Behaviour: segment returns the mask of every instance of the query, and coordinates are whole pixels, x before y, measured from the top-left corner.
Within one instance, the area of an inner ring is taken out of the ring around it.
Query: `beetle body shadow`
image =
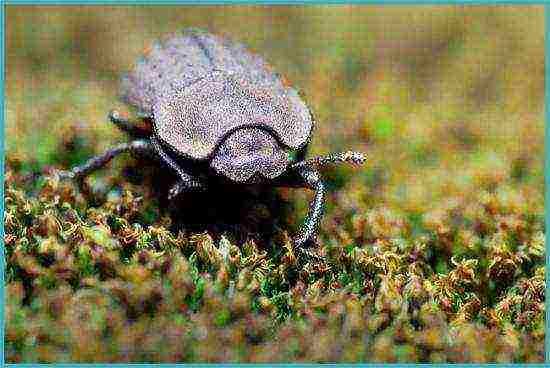
[[[194,233],[207,232],[215,239],[223,235],[228,236],[240,244],[252,239],[261,244],[271,244],[281,228],[290,231],[295,230],[292,226],[295,214],[296,207],[294,203],[285,199],[282,192],[286,190],[268,185],[257,184],[245,185],[233,183],[213,176],[208,178],[208,189],[204,191],[186,192],[172,199],[168,198],[167,193],[178,177],[166,169],[155,160],[141,160],[126,165],[122,173],[130,183],[143,187],[145,192],[158,200],[161,213],[169,215],[171,222],[171,230],[175,232],[182,231]]]

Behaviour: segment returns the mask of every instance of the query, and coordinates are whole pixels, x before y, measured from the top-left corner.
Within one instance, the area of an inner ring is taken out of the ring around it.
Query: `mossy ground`
[[[10,362],[539,362],[544,360],[545,265],[544,192],[544,40],[542,8],[394,7],[225,8],[185,8],[185,12],[164,8],[117,8],[98,10],[56,8],[30,13],[7,10],[7,124],[5,189],[6,315],[6,359]],[[84,188],[48,175],[52,168],[67,168],[125,138],[102,121],[114,102],[118,71],[128,69],[145,39],[191,25],[225,33],[251,44],[291,80],[299,82],[319,122],[311,148],[311,155],[350,148],[367,152],[370,161],[362,168],[338,167],[324,172],[330,191],[316,246],[328,264],[298,267],[288,239],[303,217],[310,195],[305,191],[270,189],[251,194],[228,188],[200,196],[185,196],[175,203],[166,202],[167,179],[157,164],[126,156],[86,180]],[[292,35],[285,39],[280,24]]]

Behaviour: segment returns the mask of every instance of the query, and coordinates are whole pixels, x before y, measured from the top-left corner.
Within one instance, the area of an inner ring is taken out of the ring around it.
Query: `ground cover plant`
[[[5,205],[6,355],[7,362],[539,362],[544,360],[545,314],[544,141],[544,18],[542,8],[534,7],[312,7],[129,7],[101,8],[89,7],[7,8]],[[105,120],[110,108],[125,109],[116,99],[118,78],[153,39],[186,25],[228,34],[251,45],[303,91],[319,123],[311,145],[311,156],[347,148],[366,152],[369,158],[363,170],[341,167],[325,170],[329,185],[326,213],[315,245],[328,262],[298,267],[289,240],[306,211],[311,193],[286,189],[198,194],[167,202],[166,173],[155,163],[126,155],[82,183],[57,179],[53,169],[68,168],[126,138]]]

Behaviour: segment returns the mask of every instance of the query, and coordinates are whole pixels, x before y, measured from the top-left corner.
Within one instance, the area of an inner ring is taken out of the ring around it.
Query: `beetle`
[[[306,258],[318,257],[306,249],[306,244],[316,232],[322,215],[325,197],[325,185],[318,169],[328,164],[345,163],[362,164],[366,159],[362,153],[349,151],[311,159],[305,159],[315,122],[311,112],[298,92],[290,86],[258,56],[239,43],[196,29],[186,29],[161,41],[156,41],[150,50],[121,81],[122,101],[137,108],[139,121],[131,122],[116,111],[109,112],[109,120],[132,137],[132,141],[121,144],[69,171],[61,172],[59,176],[80,179],[105,165],[116,156],[125,152],[154,155],[175,173],[178,178],[169,191],[168,198],[172,199],[187,192],[208,190],[209,184],[215,181],[243,185],[269,185],[313,189],[315,194],[304,223],[296,236],[292,239],[295,249]]]

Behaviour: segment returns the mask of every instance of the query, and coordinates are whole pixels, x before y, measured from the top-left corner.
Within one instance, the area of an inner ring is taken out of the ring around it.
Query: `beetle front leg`
[[[179,195],[186,191],[201,191],[206,189],[206,184],[198,178],[184,171],[163,149],[157,139],[153,136],[151,139],[151,143],[156,152],[167,165],[177,173],[179,180],[169,189],[168,199],[173,199]]]
[[[309,260],[313,258],[317,261],[324,261],[323,258],[307,250],[305,246],[308,240],[310,240],[317,230],[323,213],[325,197],[325,186],[318,171],[310,168],[308,169],[302,169],[298,170],[298,173],[304,181],[306,187],[315,190],[314,198],[310,205],[308,213],[303,225],[298,234],[293,240],[295,249],[301,254],[301,256]]]
[[[88,175],[92,172],[103,167],[115,157],[122,153],[128,152],[137,153],[150,153],[154,152],[150,143],[145,140],[137,140],[127,143],[123,143],[107,151],[101,155],[93,157],[84,164],[73,168],[69,171],[63,171],[58,174],[62,178],[70,178],[81,179]]]

